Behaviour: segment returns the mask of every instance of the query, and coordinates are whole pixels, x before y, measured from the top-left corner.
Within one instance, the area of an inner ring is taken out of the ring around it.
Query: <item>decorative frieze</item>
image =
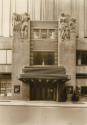
[[[28,13],[20,14],[14,13],[13,16],[13,20],[12,18],[13,22],[12,25],[13,23],[13,32],[20,32],[21,39],[22,38],[26,38],[28,35],[28,23],[30,19],[30,15]]]
[[[59,18],[59,29],[60,37],[62,41],[67,40],[69,40],[71,37],[71,33],[76,33],[76,19],[68,15],[66,15],[63,13],[62,13]]]

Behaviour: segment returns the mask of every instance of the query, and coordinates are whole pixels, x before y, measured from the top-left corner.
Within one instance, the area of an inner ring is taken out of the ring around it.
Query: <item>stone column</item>
[[[25,66],[29,66],[30,62],[30,16],[26,13],[21,15],[17,14],[14,14],[13,19],[13,61],[12,76],[12,82],[13,94],[14,98],[19,99],[17,98],[22,99],[27,98],[26,93],[29,93],[29,90],[24,88],[28,85],[18,80],[19,76],[22,71],[22,68]],[[20,92],[16,92],[17,90],[14,91],[15,87],[16,87],[19,86],[20,90]]]
[[[62,13],[59,19],[58,26],[58,66],[64,66],[64,67],[66,70],[66,74],[70,76],[71,79],[68,84],[73,86],[74,88],[76,84],[76,20],[68,15],[66,15]]]

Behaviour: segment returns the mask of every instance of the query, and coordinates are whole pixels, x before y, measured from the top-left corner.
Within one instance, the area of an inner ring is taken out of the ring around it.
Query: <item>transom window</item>
[[[56,39],[56,30],[54,29],[34,29],[32,30],[33,34],[33,39]]]

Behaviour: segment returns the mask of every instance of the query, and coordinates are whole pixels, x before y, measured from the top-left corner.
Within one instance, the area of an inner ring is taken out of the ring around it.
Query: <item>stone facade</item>
[[[61,66],[65,68],[66,70],[66,74],[69,75],[71,80],[67,84],[71,85],[75,87],[76,79],[76,63],[75,65],[76,57],[76,20],[68,15],[61,14],[61,15],[58,21],[30,21],[30,18],[28,14],[20,15],[14,14],[13,21],[13,30],[14,34],[13,39],[13,62],[12,75],[13,93],[14,98],[27,99],[29,99],[29,92],[30,90],[29,83],[26,83],[26,80],[23,80],[23,82],[19,81],[19,76],[22,72],[23,67],[28,66],[35,66],[33,63],[33,54],[36,52],[53,52],[55,56],[54,60],[55,64],[51,67],[56,66]],[[35,39],[33,35],[34,30],[40,31],[40,34],[44,29],[47,31],[47,35],[46,38],[41,38],[41,33],[38,39]],[[14,90],[16,85],[19,85],[20,87],[20,93],[15,93],[15,91]],[[49,33],[51,30],[51,33],[52,37],[49,37]],[[54,36],[52,32],[56,33],[55,34]],[[28,28],[23,28],[26,27]],[[45,68],[45,65],[44,66]],[[60,83],[61,85],[61,82]],[[60,87],[61,89],[61,86]]]
[[[77,43],[76,39],[77,35],[76,31],[77,33],[76,26],[76,19],[73,18],[68,15],[62,14],[61,15],[59,19],[59,28],[58,28],[59,30],[58,35],[59,33],[58,38],[58,65],[60,66],[64,66],[66,69],[68,75],[69,73],[69,75],[71,79],[69,82],[69,84],[74,86],[75,88],[76,82],[76,41]]]
[[[27,86],[27,89],[25,89],[27,85],[25,84],[24,84],[18,80],[19,76],[19,75],[22,71],[22,69],[26,64],[26,66],[29,65],[30,61],[30,20],[29,15],[25,14],[23,15],[19,15],[15,14],[13,18],[14,19],[13,28],[14,35],[13,40],[13,60],[12,75],[13,92],[14,99],[15,98],[24,98],[28,97],[26,96],[28,92],[27,92],[29,88]],[[15,85],[19,85],[20,87],[20,93],[18,94],[17,95],[14,91],[14,87]],[[26,30],[27,28],[27,32]],[[27,37],[26,35],[27,33]]]

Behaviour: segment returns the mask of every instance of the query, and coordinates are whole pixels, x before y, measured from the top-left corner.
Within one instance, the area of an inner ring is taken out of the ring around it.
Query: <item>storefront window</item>
[[[11,84],[10,80],[1,80],[0,83],[0,96],[11,96],[12,95],[11,90]]]
[[[81,95],[86,95],[87,97],[87,87],[86,86],[82,86],[81,89]]]

